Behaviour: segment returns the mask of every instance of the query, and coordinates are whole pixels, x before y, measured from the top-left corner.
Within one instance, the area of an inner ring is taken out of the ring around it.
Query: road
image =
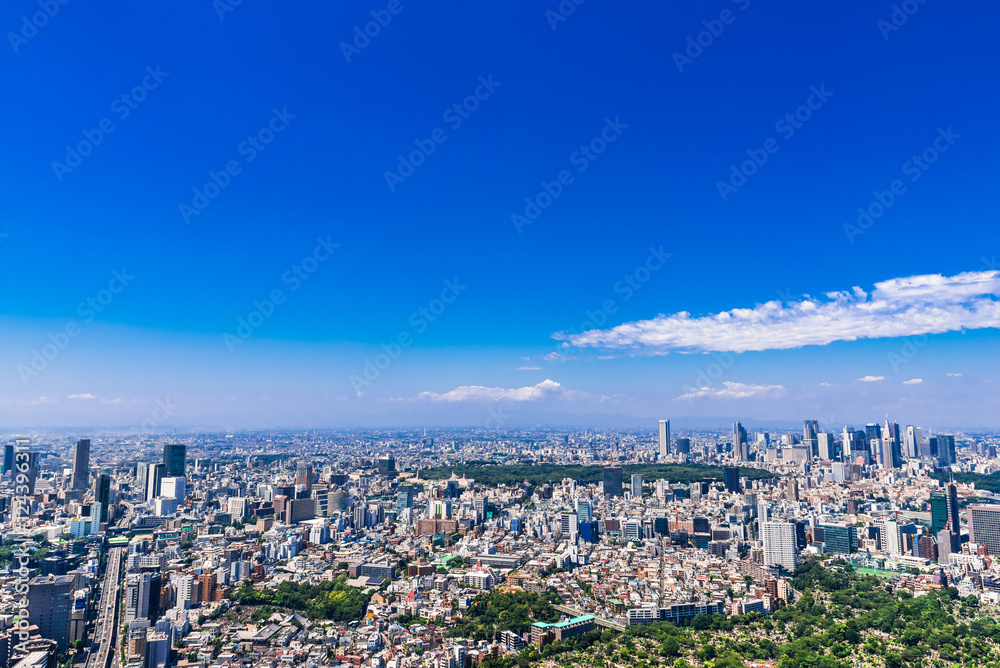
[[[91,640],[91,647],[97,642],[97,651],[89,653],[85,668],[107,668],[110,651],[118,645],[117,625],[121,580],[122,558],[126,548],[117,547],[109,550],[106,571],[101,591],[100,608],[94,634]]]

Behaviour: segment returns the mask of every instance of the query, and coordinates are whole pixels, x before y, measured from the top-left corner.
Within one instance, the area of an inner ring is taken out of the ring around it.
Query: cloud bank
[[[418,399],[424,399],[436,402],[491,401],[507,400],[519,402],[539,400],[549,395],[565,392],[559,383],[548,379],[536,385],[510,389],[494,387],[476,386],[462,386],[444,393],[422,392],[418,395]]]
[[[620,325],[610,329],[574,333],[558,332],[552,335],[566,347],[610,349],[645,354],[758,351],[796,348],[812,345],[825,345],[838,341],[912,336],[970,329],[1000,328],[1000,271],[973,271],[948,277],[937,274],[897,278],[877,283],[870,295],[859,287],[844,291],[827,293],[823,298],[805,298],[791,302],[771,301],[748,308],[739,308],[699,317],[684,311]]]
[[[703,387],[690,390],[674,399],[679,400],[686,400],[710,397],[712,398],[731,399],[756,398],[777,398],[786,395],[786,389],[781,385],[759,385],[725,381],[722,388]]]

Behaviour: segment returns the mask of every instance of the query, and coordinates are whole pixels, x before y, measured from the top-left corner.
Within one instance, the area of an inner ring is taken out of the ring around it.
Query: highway
[[[118,665],[117,650],[119,643],[119,621],[123,616],[120,606],[120,590],[122,582],[122,564],[127,548],[117,547],[109,550],[105,576],[101,586],[101,595],[97,620],[90,640],[88,656],[84,668],[108,668],[112,660]],[[133,511],[133,505],[125,502],[129,512],[118,523],[119,527],[127,526]]]
[[[117,626],[121,580],[122,558],[126,549],[121,547],[109,549],[107,567],[101,590],[100,608],[94,632],[91,641],[92,651],[89,653],[85,668],[107,668],[111,650],[118,645]],[[92,648],[97,644],[96,653]]]

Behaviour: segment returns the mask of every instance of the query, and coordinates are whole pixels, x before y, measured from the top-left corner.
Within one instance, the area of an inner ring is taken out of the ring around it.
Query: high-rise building
[[[903,462],[899,424],[895,423],[890,423],[887,417],[882,430],[882,440],[884,468],[900,468]]]
[[[857,527],[853,525],[842,523],[830,523],[818,525],[818,527],[823,529],[824,536],[823,541],[825,545],[825,552],[829,553],[846,554],[857,552],[858,544]]]
[[[390,456],[379,458],[377,465],[378,475],[386,477],[395,474],[395,459]]]
[[[727,466],[724,470],[724,480],[726,491],[733,493],[739,493],[741,489],[739,478],[739,468]]]
[[[631,474],[631,493],[634,498],[642,498],[642,492],[643,480],[641,474]]]
[[[591,522],[593,519],[593,507],[590,499],[582,498],[577,498],[575,502],[578,523]]]
[[[30,623],[37,625],[41,636],[56,642],[60,652],[65,652],[69,641],[71,613],[73,605],[73,589],[76,577],[65,575],[37,576],[28,582],[28,616]]]
[[[931,513],[931,531],[936,535],[940,533],[947,525],[949,520],[947,492],[943,491],[931,491],[929,500]]]
[[[3,469],[3,473],[6,474],[12,471],[14,466],[14,444],[6,444],[4,448]]]
[[[145,499],[147,494],[147,483],[149,467],[149,462],[139,462],[136,467],[136,488],[141,499]]]
[[[956,534],[961,535],[960,519],[959,512],[959,506],[956,487],[952,482],[945,487],[947,502],[947,506],[949,529]]]
[[[164,477],[184,477],[186,466],[186,445],[182,444],[165,444],[163,454],[163,463],[165,467]]]
[[[915,459],[921,457],[923,445],[922,429],[908,424],[903,433],[903,442],[902,453],[905,458],[910,459]]]
[[[776,565],[791,573],[796,567],[798,554],[795,531],[795,525],[785,521],[769,521],[761,523],[760,529],[763,546],[764,566]]]
[[[664,459],[670,454],[670,420],[659,420],[658,427],[659,434],[658,449],[658,454],[659,458]]]
[[[818,442],[819,424],[817,420],[803,420],[803,444],[809,448],[812,457],[819,457]]]
[[[414,502],[417,496],[417,488],[412,485],[402,485],[398,488],[397,495],[397,510],[400,511],[405,509],[414,507]]]
[[[313,467],[311,463],[306,461],[299,461],[297,465],[295,483],[296,487],[301,487],[307,492],[311,491],[313,476]]]
[[[96,503],[100,504],[100,518],[99,523],[108,523],[108,514],[111,501],[111,478],[109,474],[103,473],[96,478],[94,493]]]
[[[732,443],[733,451],[738,461],[749,461],[749,454],[747,432],[740,422],[733,423],[733,432]]]
[[[986,546],[987,553],[991,555],[1000,554],[1000,505],[973,505],[968,507],[968,513],[970,533],[970,541]]]
[[[145,483],[145,499],[150,502],[160,495],[163,473],[165,469],[165,465],[160,462],[148,463],[148,470]]]
[[[818,458],[825,460],[840,460],[838,443],[836,442],[832,433],[824,432],[818,432],[817,437]]]
[[[131,574],[126,577],[125,606],[125,622],[131,622],[137,619],[147,619],[152,624],[158,619],[160,611],[160,572],[141,572]]]
[[[673,445],[675,451],[679,454],[690,455],[690,438],[681,437],[674,440]]]
[[[88,487],[89,479],[90,451],[91,443],[90,439],[79,439],[74,448],[74,461],[71,482],[71,489],[76,490],[83,490]]]
[[[948,466],[957,463],[957,456],[955,446],[954,435],[938,435],[937,440],[939,459],[943,465]]]
[[[168,477],[161,479],[161,491],[160,496],[168,498],[176,499],[182,502],[186,499],[186,477]]]
[[[619,467],[605,467],[603,470],[603,480],[604,494],[607,496],[623,496],[623,486],[622,469]]]

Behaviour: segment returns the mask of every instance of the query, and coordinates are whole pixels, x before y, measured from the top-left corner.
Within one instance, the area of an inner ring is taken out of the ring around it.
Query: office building
[[[41,636],[55,641],[60,652],[65,652],[69,643],[71,615],[73,604],[73,589],[76,578],[68,575],[52,576],[54,575],[36,577],[28,582],[28,616],[30,623],[37,625]]]
[[[882,431],[883,468],[900,468],[903,464],[899,424],[891,423],[886,418]]]
[[[947,491],[931,491],[929,500],[931,515],[931,530],[936,536],[947,526],[949,521]]]
[[[126,578],[125,585],[125,622],[131,622],[137,619],[146,619],[153,624],[160,616],[160,597],[161,577],[159,572],[142,572],[129,574]]]
[[[79,439],[74,448],[74,461],[70,487],[74,490],[83,490],[88,487],[89,479],[89,474],[90,452],[91,443],[90,439]]]
[[[181,501],[186,499],[186,477],[164,477],[161,481],[161,487],[160,496]]]
[[[623,487],[622,468],[618,467],[605,467],[603,470],[603,482],[604,494],[607,496],[617,496],[619,497],[623,495]]]
[[[903,433],[903,439],[902,454],[908,459],[916,459],[921,456],[923,447],[923,440],[921,428],[908,425]]]
[[[690,438],[681,437],[673,440],[673,448],[677,454],[690,455]]]
[[[641,498],[642,494],[643,480],[641,474],[633,474],[631,477],[631,493],[633,498]]]
[[[660,459],[665,459],[670,453],[670,420],[659,420],[658,427],[659,436],[658,445],[658,455]]]
[[[739,467],[726,466],[724,470],[724,480],[726,491],[733,493],[739,493],[741,489],[739,478]]]
[[[818,420],[803,420],[803,445],[809,448],[812,457],[819,457],[818,443],[819,425]]]
[[[954,435],[937,435],[938,455],[942,465],[949,466],[957,463],[957,456],[954,439]]]
[[[111,478],[109,474],[103,473],[96,478],[94,492],[95,498],[95,502],[100,505],[98,524],[108,523],[109,510],[111,501]],[[92,512],[91,515],[93,518],[96,514]]]
[[[393,475],[395,472],[395,458],[391,457],[384,457],[379,459],[377,463],[377,470],[379,475],[387,477]]]
[[[985,545],[987,554],[994,555],[1000,554],[1000,505],[973,505],[968,507],[967,512],[969,521],[970,537],[970,542]]]
[[[822,542],[825,544],[825,551],[828,553],[847,554],[857,552],[858,548],[857,526],[841,523],[828,523],[817,526],[817,530],[822,530],[823,534]]]
[[[776,565],[791,573],[796,568],[798,552],[794,525],[784,521],[768,521],[762,522],[760,528],[763,547],[764,566],[771,566]]]
[[[160,495],[163,475],[165,468],[164,464],[160,462],[154,462],[143,465],[147,468],[144,481],[144,497],[146,501],[150,502]]]
[[[577,498],[575,504],[578,523],[591,522],[593,519],[593,507],[590,499],[581,498]]]
[[[297,463],[295,485],[299,489],[303,489],[307,492],[311,491],[313,479],[313,465],[309,462],[301,461]]]
[[[412,485],[403,485],[398,488],[397,495],[397,512],[408,508],[413,508],[418,492],[417,488]]]
[[[738,461],[749,461],[749,454],[747,432],[740,422],[734,422],[733,429],[732,446],[734,454]]]
[[[186,445],[182,444],[165,444],[163,454],[163,463],[165,468],[164,477],[184,477],[186,466]]]

